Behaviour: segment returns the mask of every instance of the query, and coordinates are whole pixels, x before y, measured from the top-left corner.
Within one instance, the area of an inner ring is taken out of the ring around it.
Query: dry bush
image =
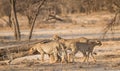
[[[104,38],[106,34],[110,31],[111,31],[113,35],[115,31],[114,28],[115,27],[119,25],[120,25],[119,21],[120,23],[120,0],[116,0],[114,3],[115,6],[117,7],[116,12],[114,17],[111,21],[111,22],[107,24],[107,25],[104,29],[103,38]]]

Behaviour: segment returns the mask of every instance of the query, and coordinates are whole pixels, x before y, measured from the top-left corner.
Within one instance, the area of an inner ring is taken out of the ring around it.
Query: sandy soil
[[[116,34],[114,36],[116,39],[117,40],[110,40],[109,38],[112,38],[113,36],[114,35],[108,34],[112,32],[109,32],[106,36],[106,40],[107,39],[109,39],[109,41],[108,40],[102,41],[102,43],[103,45],[99,47],[97,45],[95,48],[94,52],[95,52],[98,54],[94,57],[98,60],[96,61],[98,62],[94,63],[91,57],[89,61],[88,63],[84,63],[82,62],[83,60],[82,54],[79,52],[76,54],[75,63],[61,63],[49,64],[48,60],[49,60],[48,56],[46,54],[45,58],[45,62],[44,63],[40,61],[40,55],[30,56],[28,56],[20,58],[15,59],[10,65],[6,63],[9,61],[0,61],[0,71],[119,71],[120,69],[120,38],[119,40],[120,36],[119,30],[116,30]],[[31,39],[36,39],[52,38],[50,37],[54,34],[58,34],[63,37],[66,38],[72,38],[85,37],[94,39],[95,38],[101,39],[103,29],[105,26],[106,20],[108,21],[110,19],[107,19],[114,15],[105,15],[104,13],[96,15],[92,14],[86,17],[87,16],[82,15],[72,16],[72,19],[77,21],[73,24],[50,24],[48,25],[46,24],[39,26],[39,28],[35,29],[33,33],[33,38]],[[10,30],[4,30],[0,29],[0,47],[10,46],[24,43],[28,42],[26,40],[29,33],[29,32],[28,28],[27,30],[24,29],[20,32],[22,33],[22,37],[24,40],[25,41],[17,42],[14,40],[13,39],[13,32]],[[117,26],[116,29],[119,29],[120,26]],[[89,25],[90,23],[94,23],[90,25]],[[78,23],[82,23],[83,24],[78,24]],[[78,19],[82,19],[81,21]],[[40,27],[42,29],[39,29]],[[83,16],[85,17],[80,17]],[[105,21],[103,21],[104,19]],[[96,24],[97,23],[99,24]]]
[[[119,71],[120,69],[120,50],[119,45],[120,47],[120,41],[105,41],[102,46],[98,47],[99,46],[96,46],[94,52],[98,53],[97,54],[96,56],[95,54],[95,58],[98,60],[96,61],[98,62],[94,63],[92,58],[91,57],[88,63],[81,62],[83,61],[82,54],[79,52],[76,54],[75,63],[61,63],[49,64],[48,60],[49,60],[48,56],[45,56],[45,61],[44,63],[40,61],[40,55],[30,56],[25,57],[21,58],[18,58],[13,61],[12,62],[10,65],[7,65],[3,63],[3,64],[1,63],[0,69],[1,69],[0,71],[74,71],[72,70],[77,71]]]
[[[31,56],[21,57],[23,58],[18,58],[13,61],[12,61],[10,65],[5,63],[9,62],[7,61],[1,61],[0,64],[1,64],[0,67],[1,70],[0,71],[74,71],[72,70],[77,71],[119,71],[120,69],[120,46],[119,48],[120,44],[120,42],[118,39],[117,41],[109,40],[110,41],[106,40],[108,41],[102,41],[102,43],[103,45],[99,47],[100,46],[96,46],[94,52],[98,53],[97,54],[96,56],[95,54],[95,59],[96,57],[97,61],[98,62],[94,63],[91,57],[88,63],[84,63],[82,62],[83,60],[81,52],[79,52],[76,54],[75,63],[71,63],[65,64],[67,63],[60,64],[62,63],[49,64],[48,60],[49,60],[48,56],[46,54],[45,59],[45,63],[41,62],[40,59],[40,55]],[[0,45],[3,46],[1,47],[9,45],[11,46],[16,44],[17,45],[20,43],[13,41],[12,42],[7,41],[6,43]],[[63,38],[72,38],[69,34]],[[26,43],[26,41],[22,41],[20,42],[22,45],[22,43]],[[96,38],[90,35],[89,36],[89,37],[94,38]],[[67,29],[66,31],[68,31]]]

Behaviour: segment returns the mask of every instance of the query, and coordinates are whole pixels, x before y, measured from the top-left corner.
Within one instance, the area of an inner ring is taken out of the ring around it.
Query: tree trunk
[[[11,29],[12,27],[11,17],[11,13],[9,16],[9,24],[8,24]]]
[[[29,41],[31,39],[33,30],[34,28],[35,22],[37,17],[39,13],[39,11],[41,7],[44,3],[46,0],[43,0],[42,3],[39,4],[39,8],[38,6],[37,12],[33,20],[33,22],[31,26],[31,29],[29,35]]]
[[[10,0],[11,6],[11,20],[13,27],[15,39],[19,41],[21,38],[19,26],[16,13],[15,4],[15,0]]]

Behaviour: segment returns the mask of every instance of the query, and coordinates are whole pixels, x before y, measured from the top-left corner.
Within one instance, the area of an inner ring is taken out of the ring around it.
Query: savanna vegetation
[[[67,69],[78,68],[78,70],[82,68],[84,69],[88,68],[93,70],[99,68],[101,65],[101,68],[111,68],[118,67],[118,69],[120,69],[119,54],[120,50],[119,47],[119,43],[120,38],[119,35],[120,28],[119,30],[120,24],[120,0],[0,0],[0,51],[0,65],[5,65],[8,63],[12,63],[17,58],[18,58],[30,55],[26,53],[29,52],[27,51],[37,43],[41,43],[43,44],[48,43],[52,41],[51,38],[47,39],[44,38],[48,37],[47,38],[57,33],[59,36],[63,38],[61,35],[68,38],[71,35],[70,39],[74,37],[73,36],[77,39],[81,36],[86,37],[92,39],[97,37],[101,42],[101,46],[97,48],[96,49],[94,53],[93,48],[91,54],[96,54],[95,57],[98,61],[98,63],[96,60],[96,64],[87,64],[85,63],[81,64],[80,58],[75,57],[75,62],[79,62],[75,64],[69,64],[69,67],[67,64],[63,64],[64,65],[67,71]],[[35,63],[35,60],[31,63],[27,61],[23,60],[23,64],[26,63],[26,68]],[[40,68],[41,67],[43,71],[45,66],[46,68],[47,66],[48,65],[43,65],[39,62],[35,64],[41,64],[37,66]],[[111,39],[111,38],[111,33],[113,34],[115,33],[119,33],[114,37],[115,39],[114,41],[109,39]],[[60,66],[59,64],[55,66],[57,67],[56,68],[60,69],[59,68],[62,64]],[[50,67],[54,70],[54,65]],[[32,36],[33,36],[37,39],[32,39]],[[36,52],[31,55],[38,54],[37,52]],[[36,31],[34,35],[33,35],[34,31],[35,29]],[[0,66],[0,68],[4,69],[4,67]],[[6,66],[6,68],[11,69],[12,67],[10,68]],[[88,50],[86,48],[86,55]],[[108,37],[106,39],[102,39],[106,37]],[[19,66],[20,64],[18,64],[18,68],[20,68]],[[34,66],[32,67],[34,68],[38,65]],[[69,39],[64,38],[68,41]],[[17,62],[20,63],[19,59]],[[102,33],[102,38],[100,37],[101,35]],[[22,62],[21,61],[21,66],[22,66]],[[13,65],[13,69],[14,71],[14,67]],[[41,39],[38,38],[43,38]],[[48,66],[50,69],[49,65]]]

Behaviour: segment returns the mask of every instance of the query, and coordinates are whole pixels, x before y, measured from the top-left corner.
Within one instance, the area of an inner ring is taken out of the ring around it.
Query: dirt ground
[[[118,30],[116,30],[116,34],[114,34],[114,36],[110,34],[112,32],[110,32],[106,35],[106,39],[108,40],[102,40],[102,46],[96,46],[94,50],[97,54],[95,57],[97,60],[97,62],[93,62],[92,58],[90,58],[88,63],[84,62],[83,61],[82,63],[83,59],[81,52],[78,52],[75,57],[75,63],[58,63],[50,64],[48,61],[49,59],[47,55],[45,57],[45,61],[44,63],[40,61],[40,55],[28,56],[20,58],[18,58],[12,61],[11,64],[5,64],[9,61],[0,61],[0,71],[119,71],[120,69],[120,41],[119,37],[120,35],[119,33],[120,31]],[[106,21],[105,23],[103,20],[107,20],[112,16],[102,14],[104,15],[99,14],[99,15],[94,16],[94,17],[90,15],[88,17],[87,15],[87,19],[91,17],[92,20],[89,19],[89,22],[93,21],[96,22],[96,23],[90,25],[85,23],[83,24],[78,24],[80,21],[76,19],[81,19],[79,16],[75,17],[71,17],[76,20],[77,24],[52,24],[49,25],[45,24],[40,26],[41,29],[38,28],[34,30],[33,35],[33,39],[43,38],[41,39],[50,38],[53,34],[57,34],[65,38],[71,38],[86,37],[92,39],[96,39],[94,38],[101,39],[103,29],[105,26]],[[15,42],[13,39],[13,32],[6,29],[7,30],[1,30],[0,28],[0,47],[10,46],[14,45],[18,45],[19,43]],[[25,38],[26,38],[29,33],[27,28],[27,30],[23,29],[22,32],[22,37],[24,38],[24,42],[22,40],[20,43],[25,43],[27,42]],[[86,19],[86,16],[82,17],[82,21],[85,21]],[[109,39],[113,37],[117,40],[111,40],[111,39]],[[102,19],[102,25],[100,22],[102,17],[103,21]],[[117,26],[118,29],[119,29],[120,26]],[[97,22],[99,24],[96,24]],[[82,23],[84,22],[80,22]]]
[[[59,63],[49,64],[48,60],[49,60],[48,56],[45,56],[45,61],[44,63],[40,61],[40,55],[31,56],[27,56],[22,58],[18,58],[13,61],[12,62],[10,65],[2,64],[0,67],[1,70],[0,71],[119,71],[120,69],[120,46],[119,48],[120,44],[120,41],[106,41],[101,43],[103,43],[103,45],[99,47],[100,46],[96,46],[94,52],[98,53],[96,54],[98,55],[95,55],[96,60],[97,58],[97,62],[93,62],[93,60],[94,59],[90,58],[88,63],[84,62],[82,62],[83,60],[82,54],[79,51],[76,55],[75,59],[75,63]]]

